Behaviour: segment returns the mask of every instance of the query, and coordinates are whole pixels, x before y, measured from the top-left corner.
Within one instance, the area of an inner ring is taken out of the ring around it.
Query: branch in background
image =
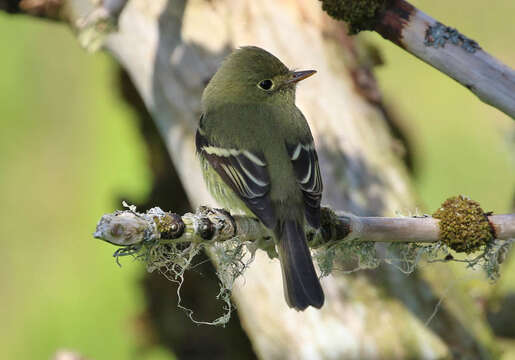
[[[4,10],[10,13],[14,13],[25,14],[53,20],[64,20],[72,25],[72,28],[78,32],[79,43],[86,49],[91,52],[97,51],[103,44],[106,37],[111,33],[117,30],[118,24],[118,18],[129,0],[93,0],[93,6],[86,16],[82,17],[78,17],[74,10],[72,2],[64,0],[0,0],[0,10]]]
[[[480,48],[476,42],[461,34],[455,29],[446,26],[432,18],[404,0],[321,0],[323,8],[329,15],[336,19],[348,22],[351,33],[357,33],[362,30],[372,30],[454,79],[470,90],[484,102],[493,106],[515,119],[515,71],[499,61]]]
[[[4,10],[10,13],[25,13],[29,15],[45,18],[49,19],[56,20],[61,18],[61,11],[64,4],[64,0],[0,0],[0,10]]]
[[[444,25],[403,0],[321,0],[323,9],[333,18],[347,22],[351,33],[357,33],[363,30],[372,30],[454,79],[474,93],[480,100],[497,108],[515,119],[515,71],[481,49],[477,42],[468,38],[453,28]],[[74,25],[78,31],[80,44],[89,51],[96,51],[101,47],[106,36],[116,30],[118,18],[128,0],[100,0],[88,15],[75,21]],[[20,12],[47,18],[56,19],[67,17],[64,0],[0,0],[0,9],[13,13]]]
[[[86,16],[77,20],[74,25],[75,25],[78,31],[78,39],[81,46],[91,52],[97,51],[102,46],[105,39],[110,33],[117,30],[118,24],[118,18],[127,3],[127,0],[99,0],[94,9]]]

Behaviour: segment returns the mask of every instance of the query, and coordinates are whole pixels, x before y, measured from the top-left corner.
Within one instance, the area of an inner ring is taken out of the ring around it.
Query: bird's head
[[[281,103],[288,102],[295,103],[295,87],[298,82],[317,72],[313,70],[301,71],[291,71],[277,58],[268,52],[258,47],[248,46],[236,50],[226,58],[222,65],[212,78],[204,91],[203,98],[203,105],[208,107],[225,103]]]

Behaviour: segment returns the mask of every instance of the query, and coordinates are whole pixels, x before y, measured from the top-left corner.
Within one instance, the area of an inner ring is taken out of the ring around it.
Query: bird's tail
[[[324,294],[317,275],[315,271],[311,256],[306,240],[303,226],[294,220],[286,220],[279,223],[275,230],[278,241],[278,250],[282,271],[284,292],[287,304],[291,307],[299,311],[303,310],[309,306],[313,306],[317,308],[321,308],[324,302]]]

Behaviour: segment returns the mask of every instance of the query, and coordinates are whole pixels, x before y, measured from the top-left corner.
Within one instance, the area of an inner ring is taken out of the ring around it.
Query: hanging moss
[[[362,30],[372,30],[375,25],[378,13],[385,9],[386,0],[320,0],[322,3],[322,9],[328,13],[332,17],[338,20],[343,20],[349,24],[349,31],[352,35]]]
[[[486,215],[478,203],[462,195],[447,199],[433,215],[434,218],[440,219],[439,225],[440,229],[440,240],[454,250],[458,252],[464,252],[468,254],[475,251],[479,250],[482,246],[487,244],[494,239],[491,228]]]

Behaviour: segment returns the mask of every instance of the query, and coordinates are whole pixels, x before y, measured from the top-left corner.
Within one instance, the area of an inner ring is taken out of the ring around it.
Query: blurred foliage
[[[137,358],[158,359],[170,358],[164,350],[153,349],[141,354],[142,345],[150,335],[141,333],[143,302],[138,283],[142,268],[129,262],[121,270],[115,265],[110,255],[114,249],[93,239],[91,234],[100,215],[120,206],[116,200],[123,195],[142,200],[148,191],[150,177],[146,162],[146,155],[130,106],[121,101],[114,82],[117,65],[106,55],[89,56],[82,50],[67,27],[44,21],[0,14],[0,42],[2,50],[0,58],[0,122],[0,251],[4,255],[0,267],[2,323],[0,327],[0,359],[49,359],[57,349],[71,348],[93,359],[129,359],[137,354]]]
[[[4,256],[0,266],[2,325],[0,329],[0,357],[7,359],[47,359],[58,349],[71,348],[93,359],[166,359],[172,355],[158,347],[143,347],[155,340],[146,331],[143,299],[138,281],[143,270],[139,264],[125,260],[123,270],[116,267],[112,258],[113,246],[93,240],[91,234],[100,215],[120,206],[117,201],[121,195],[142,201],[149,192],[151,183],[145,150],[130,107],[120,99],[115,80],[117,65],[105,54],[88,55],[80,49],[72,34],[63,26],[31,18],[0,14],[0,189],[0,250]],[[480,202],[483,209],[504,212],[512,211],[515,180],[515,129],[513,121],[495,109],[480,102],[465,88],[391,44],[372,34],[361,35],[378,46],[386,63],[376,71],[385,99],[413,145],[415,152],[415,181],[420,197],[420,212],[432,212],[450,195],[464,194]],[[454,26],[511,67],[515,66],[514,25],[515,1],[499,0],[492,2],[458,0],[429,2],[417,0],[414,4],[447,25]],[[470,284],[470,294],[453,294],[452,288],[446,296],[473,296],[482,304],[486,295],[515,292],[515,262],[512,255],[496,288],[489,285],[480,273],[468,274],[458,264],[455,271]],[[502,346],[507,349],[506,358],[515,358],[512,341],[503,341]],[[406,213],[416,209],[398,209]]]

